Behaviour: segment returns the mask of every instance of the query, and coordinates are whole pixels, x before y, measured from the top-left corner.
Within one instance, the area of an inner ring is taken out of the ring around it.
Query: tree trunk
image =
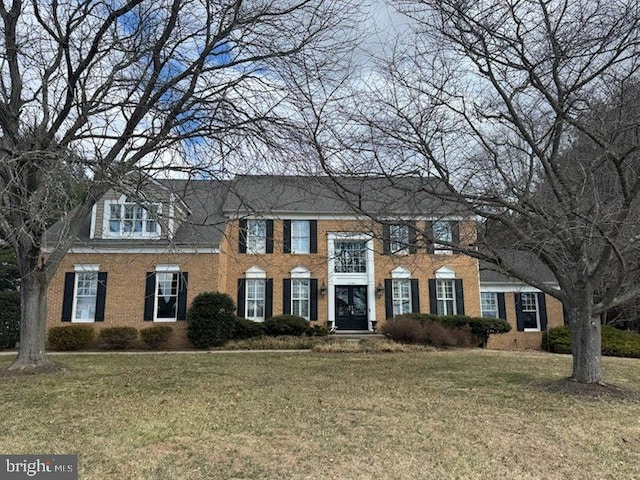
[[[20,345],[18,356],[9,368],[11,370],[21,370],[34,369],[50,364],[45,352],[46,340],[46,330],[47,294],[48,282],[41,269],[35,269],[30,274],[23,276],[20,287],[21,301],[21,312]]]
[[[592,314],[591,299],[585,299],[584,303],[571,305],[567,310],[571,332],[573,363],[573,373],[571,378],[576,382],[585,383],[603,383],[603,373],[601,363],[601,324],[599,316]]]

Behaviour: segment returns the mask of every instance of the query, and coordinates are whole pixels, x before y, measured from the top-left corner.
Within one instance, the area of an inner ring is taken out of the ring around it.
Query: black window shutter
[[[409,253],[412,254],[416,254],[418,249],[417,248],[416,222],[410,222],[408,223],[409,233]]]
[[[291,314],[291,279],[283,279],[283,314]]]
[[[538,306],[540,322],[540,327],[542,331],[546,331],[548,322],[547,317],[546,302],[544,293],[541,292],[537,294]]]
[[[266,279],[265,284],[265,320],[273,316],[273,279]]]
[[[506,320],[507,319],[506,312],[505,301],[505,297],[504,293],[497,293],[498,313],[498,318]]]
[[[317,221],[315,220],[310,220],[309,223],[310,239],[309,252],[312,253],[317,253]]]
[[[187,306],[188,277],[188,272],[181,272],[179,275],[179,285],[177,305],[177,320],[180,321],[186,320]]]
[[[96,299],[96,304],[95,321],[100,322],[104,321],[105,309],[106,294],[107,280],[107,272],[98,272],[98,279]]]
[[[411,287],[411,291],[412,309],[412,313],[420,313],[420,309],[419,288],[419,283],[418,279],[410,279]]]
[[[436,280],[434,279],[429,279],[428,282],[429,292],[430,314],[437,314],[437,301]]]
[[[456,245],[460,244],[460,222],[456,221],[455,221],[450,222],[450,223],[452,235],[452,243]]]
[[[385,317],[388,319],[393,317],[393,285],[391,279],[384,279],[385,295]]]
[[[69,322],[71,321],[73,305],[75,282],[75,272],[67,272],[65,275],[63,299],[61,322]]]
[[[273,243],[274,231],[274,221],[272,220],[266,220],[266,253],[273,253],[273,249],[274,247]]]
[[[524,331],[524,322],[522,309],[521,298],[521,293],[515,293],[514,296],[515,300],[516,320],[517,331]]]
[[[391,243],[390,232],[390,225],[384,223],[383,228],[383,254],[388,256],[391,252],[390,243]]]
[[[433,228],[433,222],[431,221],[427,221],[426,224],[425,234],[425,238],[427,253],[432,254],[434,253]],[[432,314],[436,311],[432,310]]]
[[[239,253],[246,253],[246,248],[247,228],[247,220],[245,219],[240,219],[239,222]]]
[[[454,282],[455,293],[456,309],[456,315],[465,315],[464,303],[463,280],[461,279],[455,279]]]
[[[237,316],[241,318],[245,318],[245,309],[246,287],[246,279],[238,279],[237,296]]]
[[[147,272],[146,274],[145,293],[144,306],[144,310],[143,321],[153,321],[155,301],[156,277],[155,272]]]
[[[291,220],[283,220],[283,253],[287,254],[291,252]]]
[[[318,279],[310,279],[310,321],[318,321]]]

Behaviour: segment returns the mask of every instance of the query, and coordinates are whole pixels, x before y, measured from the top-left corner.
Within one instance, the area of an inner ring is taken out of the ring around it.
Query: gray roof
[[[556,283],[556,278],[552,272],[533,252],[510,250],[500,250],[499,255],[504,263],[515,270],[523,272],[531,278],[542,283]],[[501,271],[495,265],[485,261],[480,261],[479,267],[480,271],[480,281],[483,283],[507,283],[520,282],[522,281]]]
[[[222,206],[230,185],[230,181],[196,180],[165,180],[158,182],[170,192],[176,194],[183,202],[182,208],[187,210],[185,220],[181,223],[170,242],[167,238],[153,239],[90,239],[91,214],[87,216],[83,221],[77,240],[74,247],[103,248],[115,247],[121,248],[158,247],[176,246],[217,248],[222,238],[227,220],[222,213]],[[54,245],[60,233],[60,221],[47,230],[47,245]]]
[[[252,215],[287,214],[285,213],[350,215],[363,213],[372,217],[421,216],[469,215],[456,204],[438,199],[432,193],[444,191],[443,184],[434,179],[413,176],[391,177],[344,177],[332,178],[325,176],[276,176],[270,175],[250,176],[237,176],[233,181],[199,180],[162,180],[157,183],[182,199],[182,208],[188,211],[186,219],[179,227],[170,243],[174,246],[205,247],[219,247],[228,218]],[[90,239],[91,217],[87,216],[84,220],[75,247],[82,246],[92,248],[167,247],[168,239]],[[47,233],[47,245],[55,244],[59,234],[59,223],[52,226]]]
[[[437,199],[432,193],[444,193],[444,185],[435,179],[414,176],[382,177],[361,176],[356,177],[300,176],[240,176],[236,177],[223,206],[225,214],[232,216],[293,213],[330,214],[363,214],[373,216],[412,215],[417,216],[468,215],[468,212],[461,212],[460,205]]]

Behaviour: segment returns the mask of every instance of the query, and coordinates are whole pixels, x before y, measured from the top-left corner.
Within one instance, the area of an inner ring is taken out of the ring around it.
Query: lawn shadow
[[[0,369],[0,380],[15,378],[20,378],[28,376],[44,375],[53,374],[59,372],[71,370],[69,366],[61,363],[49,360],[47,364],[39,367],[21,370],[9,370],[9,365]]]
[[[630,401],[636,403],[640,403],[640,391],[605,383],[588,384],[577,382],[570,378],[565,378],[558,380],[551,380],[539,382],[537,386],[551,393],[555,393],[565,395],[572,395],[579,396],[583,398],[598,400],[619,400]]]

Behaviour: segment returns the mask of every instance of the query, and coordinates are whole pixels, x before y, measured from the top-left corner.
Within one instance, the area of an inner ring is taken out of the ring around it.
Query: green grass
[[[69,368],[52,374],[0,378],[0,451],[4,453],[79,453],[81,479],[188,479],[273,478],[401,479],[405,478],[625,479],[640,478],[640,360],[604,358],[607,379],[621,388],[597,395],[577,395],[560,380],[570,374],[570,357],[560,355],[456,350],[440,352],[324,354],[314,353],[283,354],[256,352],[138,355],[81,355],[55,356]],[[1,357],[0,368],[8,367],[11,358]]]

